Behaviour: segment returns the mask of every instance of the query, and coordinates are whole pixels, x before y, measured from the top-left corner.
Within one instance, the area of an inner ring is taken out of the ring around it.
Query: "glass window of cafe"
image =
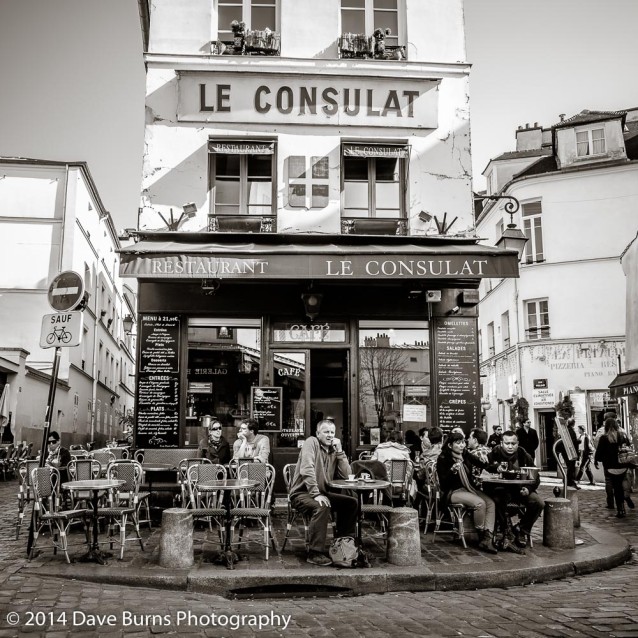
[[[190,318],[188,328],[187,414],[186,418],[188,425],[198,425],[202,416],[217,417],[225,427],[239,426],[240,420],[250,416],[250,388],[259,384],[261,336],[259,320]]]
[[[403,432],[410,429],[416,432],[423,427],[430,427],[431,420],[430,403],[430,352],[428,322],[376,321],[359,321],[359,421],[359,444],[377,444],[382,441],[385,433],[395,430]]]

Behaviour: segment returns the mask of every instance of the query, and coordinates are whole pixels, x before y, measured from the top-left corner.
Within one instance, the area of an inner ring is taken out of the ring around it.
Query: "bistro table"
[[[390,481],[375,479],[360,479],[362,478],[351,481],[341,479],[328,481],[329,487],[341,490],[352,490],[356,492],[358,504],[357,519],[357,543],[359,547],[363,547],[361,535],[362,531],[362,520],[363,516],[362,507],[362,501],[363,493],[367,491],[374,491],[387,488],[391,485]]]
[[[231,526],[232,519],[231,515],[232,493],[235,492],[251,490],[259,485],[259,481],[248,479],[225,479],[221,480],[210,480],[197,483],[197,490],[202,493],[224,492],[224,496],[223,500],[226,512],[224,520],[225,535],[223,550],[218,554],[217,561],[226,563],[227,569],[234,569],[234,563],[242,559],[240,556],[232,550],[232,546],[230,538]]]
[[[95,562],[102,565],[107,564],[107,559],[111,557],[111,553],[104,552],[99,549],[98,536],[98,503],[99,493],[120,487],[126,482],[120,479],[89,479],[87,480],[79,480],[66,482],[62,484],[62,488],[71,491],[91,491],[93,494],[92,500],[93,512],[92,516],[93,522],[93,541],[88,551],[82,556],[77,559],[81,562]]]
[[[537,480],[526,478],[504,478],[497,475],[485,474],[481,474],[479,478],[483,486],[506,489],[510,497],[519,492],[522,487],[530,487],[536,485]],[[514,537],[511,516],[505,507],[505,516],[506,526],[504,530],[500,530],[499,534],[495,534],[495,545],[502,550],[509,550],[515,553],[525,553],[514,545],[512,541]],[[485,491],[489,495],[490,491],[489,489]]]

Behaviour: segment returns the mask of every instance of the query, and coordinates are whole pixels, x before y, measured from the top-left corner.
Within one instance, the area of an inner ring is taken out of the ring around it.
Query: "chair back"
[[[258,485],[248,491],[248,507],[255,507],[265,509],[270,508],[275,477],[275,470],[273,466],[269,464],[257,463],[248,463],[239,465],[238,476],[239,480],[245,479],[254,481],[258,481]]]
[[[20,482],[19,490],[22,492],[32,486],[32,480],[31,473],[33,469],[39,467],[39,461],[35,460],[27,460],[21,462],[18,469],[18,474]]]
[[[195,465],[212,464],[212,460],[202,457],[196,457],[194,458],[185,458],[180,461],[178,467],[178,476],[180,484],[187,484],[188,479],[187,477],[188,471],[190,467]]]
[[[409,495],[410,485],[412,480],[413,470],[412,461],[405,459],[390,459],[383,462],[387,470],[388,479],[392,485],[393,496],[401,499],[407,502]]]
[[[99,462],[103,468],[107,468],[110,463],[116,460],[115,455],[111,451],[107,450],[96,450],[91,453],[91,457]]]
[[[202,497],[198,489],[199,482],[223,480],[227,479],[227,473],[226,469],[223,465],[211,463],[207,458],[202,463],[190,464],[187,470],[186,477],[188,487],[190,506],[196,508],[202,506]],[[207,492],[208,502],[214,507],[222,507],[223,491],[211,493]]]
[[[29,443],[27,446],[23,447],[22,451],[19,457],[20,461],[29,459],[32,450],[33,444],[34,443]]]
[[[141,464],[136,461],[130,460],[114,460],[109,463],[106,470],[106,479],[123,480],[125,481],[117,490],[117,495],[116,500],[132,500],[136,503],[140,485],[143,475],[143,470]]]
[[[242,465],[255,463],[254,459],[248,458],[242,459],[238,459],[232,458],[227,465],[228,469],[228,474],[229,478],[238,478],[239,474],[239,469]]]
[[[283,478],[286,489],[287,495],[289,495],[290,490],[294,476],[296,465],[295,463],[292,463],[284,465],[283,470]]]
[[[31,475],[31,481],[34,493],[35,507],[39,516],[57,513],[59,506],[59,498],[60,476],[59,471],[55,468],[47,466],[43,467],[39,467],[32,468]]]
[[[67,470],[70,478],[74,480],[90,480],[100,478],[102,467],[100,462],[94,459],[83,459],[75,458],[71,460],[67,466]]]
[[[358,459],[361,460],[370,460],[372,457],[372,453],[371,449],[366,451],[362,451],[359,455]]]

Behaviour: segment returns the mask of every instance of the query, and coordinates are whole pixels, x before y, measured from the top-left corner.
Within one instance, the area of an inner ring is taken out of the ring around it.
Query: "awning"
[[[618,374],[609,386],[612,399],[626,397],[631,395],[638,394],[638,370],[632,370]]]
[[[372,237],[342,236],[298,236],[265,235],[256,243],[253,236],[241,242],[236,235],[210,237],[208,233],[158,233],[151,237],[147,233],[138,243],[120,250],[120,276],[147,279],[205,279],[209,278],[259,280],[321,279],[338,281],[363,280],[392,280],[449,279],[474,280],[489,277],[518,277],[518,256],[516,252],[468,242],[438,241],[422,237],[374,237],[374,244],[370,244]]]

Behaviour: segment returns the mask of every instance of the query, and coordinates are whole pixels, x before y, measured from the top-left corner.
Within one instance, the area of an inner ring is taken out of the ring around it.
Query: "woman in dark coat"
[[[486,469],[489,465],[467,451],[464,437],[461,433],[452,432],[447,438],[437,459],[437,473],[440,486],[448,503],[461,504],[473,509],[474,522],[480,538],[479,548],[490,553],[498,553],[493,544],[493,537],[496,510],[494,501],[477,487],[473,477],[472,465]]]
[[[620,518],[625,516],[623,480],[627,471],[627,467],[620,464],[618,460],[619,447],[623,444],[628,444],[629,442],[625,434],[619,430],[618,426],[614,418],[607,418],[604,423],[605,433],[600,439],[595,453],[594,462],[596,469],[600,468],[598,464],[602,461],[605,477],[611,481],[617,512],[616,516]]]

